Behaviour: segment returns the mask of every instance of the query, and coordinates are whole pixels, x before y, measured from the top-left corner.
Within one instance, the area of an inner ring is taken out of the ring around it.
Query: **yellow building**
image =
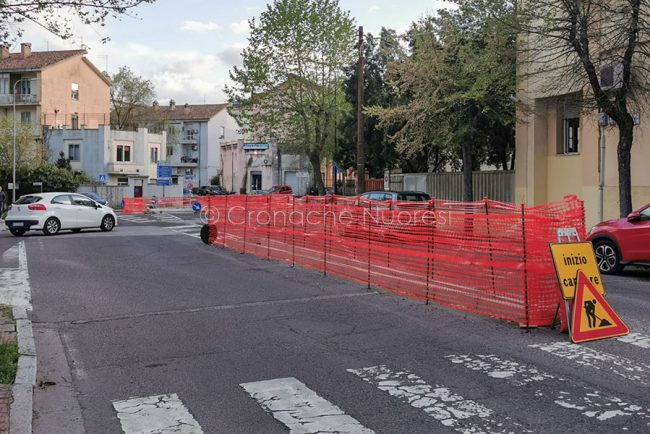
[[[33,124],[38,131],[43,126],[62,129],[96,128],[110,123],[110,80],[85,57],[86,50],[75,50],[32,52],[30,43],[22,43],[20,53],[10,53],[7,47],[0,47],[0,115],[12,116],[15,103],[17,120]]]
[[[565,196],[575,194],[585,202],[587,228],[603,220],[619,217],[618,168],[617,150],[618,138],[618,127],[608,124],[608,119],[593,111],[581,110],[581,92],[569,92],[559,84],[555,86],[541,85],[528,76],[520,75],[518,85],[518,99],[522,104],[518,111],[518,122],[516,130],[516,154],[515,201],[533,205],[560,200]],[[650,161],[650,116],[641,114],[639,125],[635,126],[631,168],[633,209],[636,209],[650,202],[650,171],[647,166]]]

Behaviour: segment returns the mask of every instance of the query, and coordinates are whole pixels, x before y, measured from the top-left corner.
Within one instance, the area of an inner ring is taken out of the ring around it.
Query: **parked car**
[[[102,205],[107,205],[108,203],[106,199],[93,192],[85,192],[83,193],[79,193],[81,194],[88,197],[92,199],[96,202]]]
[[[631,213],[625,218],[612,219],[599,223],[590,230],[587,237],[593,244],[596,257],[600,271],[605,274],[614,274],[620,272],[625,265],[632,263],[650,262],[650,203]]]
[[[226,195],[230,193],[227,190],[221,186],[217,185],[210,185],[206,186],[201,186],[198,192],[198,195]]]
[[[62,230],[71,230],[76,233],[86,228],[98,228],[104,231],[111,231],[117,224],[117,217],[112,208],[98,203],[88,197],[80,194],[63,192],[56,192],[52,193],[38,193],[21,196],[10,208],[7,214],[5,222],[12,234],[19,237],[29,230],[41,230],[47,235],[53,235]]]
[[[288,185],[275,185],[268,190],[269,194],[288,194],[292,195],[293,193],[292,187]]]
[[[410,201],[425,202],[431,199],[427,193],[418,191],[405,191],[401,192],[391,191],[369,191],[361,194],[361,198],[368,200],[385,201],[389,200],[402,201]]]

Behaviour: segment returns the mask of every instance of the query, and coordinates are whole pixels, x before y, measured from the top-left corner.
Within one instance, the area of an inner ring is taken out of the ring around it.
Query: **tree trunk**
[[[321,172],[321,158],[320,153],[316,152],[310,152],[308,155],[312,168],[313,172],[313,183],[317,190],[319,195],[325,195],[325,189]]]
[[[627,122],[619,126],[619,139],[617,151],[618,157],[619,189],[619,195],[620,217],[626,217],[632,210],[631,179],[631,151],[633,139],[633,130],[634,126],[633,122]]]
[[[463,172],[463,199],[465,202],[469,202],[473,201],[473,193],[472,170],[473,166],[472,155],[472,143],[468,140],[464,140],[462,148]]]
[[[516,145],[514,146],[513,147],[510,162],[510,166],[509,170],[512,171],[515,169],[516,153]]]

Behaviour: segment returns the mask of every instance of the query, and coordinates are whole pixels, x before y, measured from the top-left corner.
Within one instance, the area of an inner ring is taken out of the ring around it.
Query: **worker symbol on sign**
[[[584,303],[584,307],[588,322],[589,328],[602,327],[606,327],[612,325],[607,319],[598,317],[596,314],[596,306],[597,302],[595,298],[591,300],[586,300]],[[601,320],[597,327],[597,320]]]

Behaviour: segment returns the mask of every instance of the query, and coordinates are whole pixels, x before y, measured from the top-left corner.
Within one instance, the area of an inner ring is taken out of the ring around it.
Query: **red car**
[[[625,265],[631,263],[650,262],[650,203],[631,213],[625,218],[614,219],[602,222],[592,228],[587,237],[593,244],[596,257],[601,272],[605,274],[614,274],[621,271]]]
[[[288,185],[275,185],[267,192],[270,194],[293,194],[292,187]]]

